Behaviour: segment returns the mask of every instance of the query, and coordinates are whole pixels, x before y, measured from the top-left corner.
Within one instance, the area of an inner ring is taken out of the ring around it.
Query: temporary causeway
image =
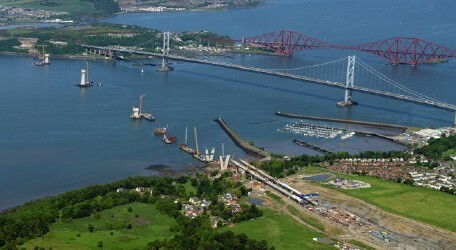
[[[229,127],[223,119],[219,118],[214,120],[215,122],[219,124],[222,128],[228,135],[237,146],[243,150],[246,154],[254,156],[265,157],[269,157],[271,154],[245,141],[234,131]]]
[[[409,127],[399,125],[371,122],[353,120],[345,119],[330,118],[311,116],[300,115],[288,113],[278,112],[276,112],[275,115],[284,117],[301,119],[314,120],[325,121],[343,123],[362,125],[387,128],[399,129],[403,132]]]

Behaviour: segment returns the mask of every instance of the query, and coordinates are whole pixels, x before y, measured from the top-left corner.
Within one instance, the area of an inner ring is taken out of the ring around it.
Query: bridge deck
[[[222,62],[215,62],[202,59],[171,55],[169,55],[165,58],[176,60],[222,67],[246,71],[285,78],[296,80],[309,82],[336,88],[344,89],[346,88],[344,83],[334,82],[303,76],[274,71],[258,68]],[[456,111],[456,106],[448,103],[434,101],[403,95],[373,89],[354,86],[350,88],[352,91],[381,96],[393,99],[414,103],[448,111]],[[108,50],[111,51],[158,57],[162,57],[162,54],[142,51],[137,51],[125,49],[108,47],[101,47],[86,45],[81,45],[85,48],[90,49]]]

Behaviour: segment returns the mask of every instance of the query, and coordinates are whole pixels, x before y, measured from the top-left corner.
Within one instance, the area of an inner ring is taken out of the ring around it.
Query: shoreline
[[[73,21],[72,23],[60,22],[47,22],[39,20],[35,21],[4,23],[0,23],[0,30],[8,30],[1,27],[10,26],[16,26],[14,25],[23,26],[24,29],[28,25],[32,26],[35,25],[45,24],[49,24],[49,26],[56,26],[60,25],[64,26],[69,25],[77,25],[84,22],[84,23],[101,22],[106,19],[115,17],[117,16],[129,14],[162,13],[166,12],[167,13],[176,12],[180,13],[191,12],[213,12],[230,11],[237,10],[258,8],[265,5],[267,2],[267,0],[260,0],[258,3],[252,6],[248,6],[228,7],[224,8],[204,9],[200,8],[180,10],[175,11],[171,10],[167,11],[123,11],[104,16],[105,17],[96,17],[88,19],[79,19],[70,17]],[[16,28],[21,28],[20,26]],[[14,29],[13,27],[10,29]]]

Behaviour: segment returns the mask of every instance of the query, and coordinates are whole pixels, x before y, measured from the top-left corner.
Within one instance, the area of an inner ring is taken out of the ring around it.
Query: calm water
[[[291,154],[316,153],[290,143],[293,135],[275,132],[293,120],[273,116],[278,111],[323,116],[356,119],[419,126],[448,126],[452,121],[452,114],[407,103],[359,94],[354,96],[361,104],[350,109],[340,109],[334,104],[342,98],[342,91],[309,84],[249,73],[186,63],[175,64],[176,71],[167,74],[156,72],[154,67],[144,66],[144,74],[131,62],[91,62],[91,78],[96,82],[102,82],[103,86],[83,90],[72,86],[78,79],[85,62],[81,60],[54,59],[49,67],[33,67],[33,58],[0,56],[0,112],[2,116],[0,126],[0,209],[4,209],[32,199],[54,194],[89,184],[102,183],[133,175],[160,174],[144,168],[150,165],[165,164],[178,171],[182,171],[195,162],[187,155],[179,151],[176,145],[164,145],[153,133],[153,128],[168,125],[170,132],[183,140],[185,127],[189,127],[189,140],[193,141],[193,126],[198,128],[200,148],[215,146],[219,149],[224,141],[226,153],[243,155],[212,119],[222,116],[240,135],[273,152]],[[159,13],[122,15],[107,20],[114,23],[135,24],[174,31],[193,30],[208,30],[230,35],[234,38],[280,29],[292,29],[335,43],[359,43],[398,35],[415,36],[456,48],[456,18],[451,12],[456,6],[451,0],[429,5],[426,1],[297,1],[272,1],[260,8],[218,12]],[[454,61],[444,64],[412,68],[386,66],[380,59],[364,54],[357,54],[365,61],[392,78],[414,89],[441,100],[454,103],[456,96],[455,78],[456,73]],[[315,50],[296,54],[291,57],[233,55],[223,59],[237,63],[268,68],[304,66],[346,56],[348,52]],[[317,139],[307,139],[327,149],[349,151],[402,149],[401,146],[369,137],[356,136],[346,141]],[[144,109],[154,114],[158,120],[152,123],[144,121],[133,122],[129,118],[132,105],[137,104],[139,94],[145,94]]]

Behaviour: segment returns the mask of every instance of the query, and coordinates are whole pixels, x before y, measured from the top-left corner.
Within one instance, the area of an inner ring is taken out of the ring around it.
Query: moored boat
[[[175,136],[170,136],[172,135],[167,136],[166,133],[165,133],[162,140],[165,144],[172,144],[177,142],[177,137]]]
[[[167,129],[166,127],[162,127],[158,128],[155,128],[154,130],[154,134],[157,135],[165,134]]]
[[[341,139],[344,140],[352,137],[356,134],[355,133],[353,130],[352,132],[350,132],[346,134],[341,135]]]

